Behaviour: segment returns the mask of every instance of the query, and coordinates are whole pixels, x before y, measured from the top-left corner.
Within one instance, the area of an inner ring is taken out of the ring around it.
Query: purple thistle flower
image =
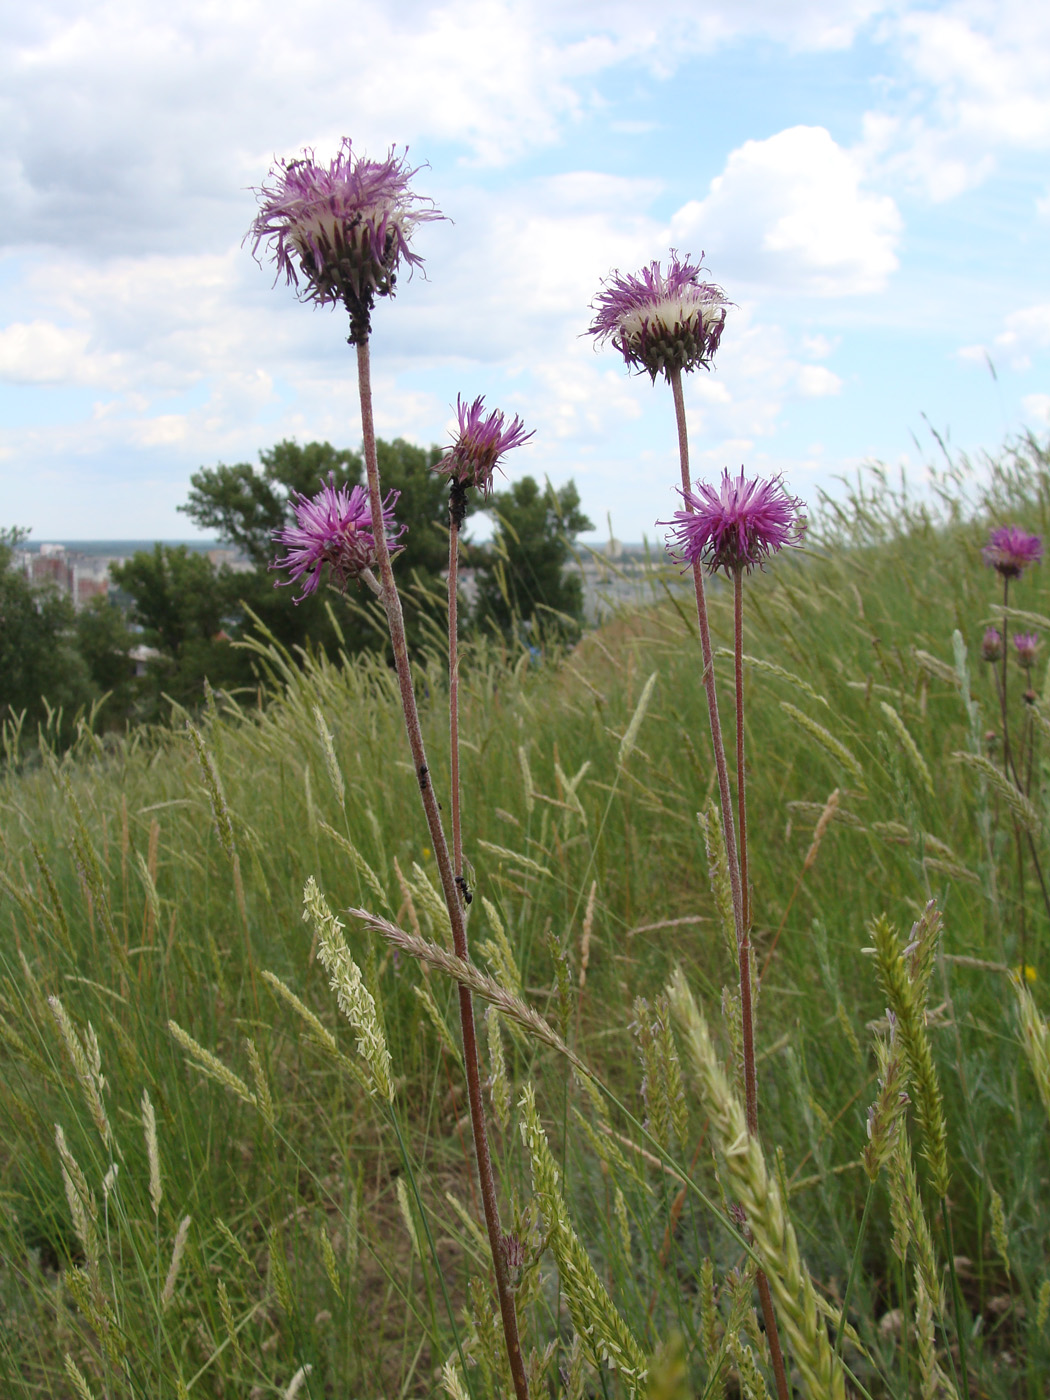
[[[493,472],[504,454],[530,440],[535,434],[535,430],[525,432],[523,421],[517,416],[504,428],[505,417],[502,410],[484,411],[484,398],[479,396],[469,406],[457,395],[458,436],[435,469],[463,488],[473,486],[487,496],[492,486]]]
[[[307,286],[300,295],[321,305],[343,303],[351,316],[353,343],[360,343],[369,334],[371,310],[376,296],[393,296],[399,264],[422,266],[422,260],[409,246],[416,223],[444,218],[429,200],[413,194],[408,183],[417,172],[392,147],[385,160],[376,161],[352,154],[350,138],[343,138],[339,151],[327,167],[317,162],[308,147],[299,158],[279,162],[270,172],[271,181],[255,191],[261,207],[247,237],[254,237],[253,252],[257,258],[261,244],[267,243],[280,275],[298,288],[300,272]]]
[[[1013,640],[1019,665],[1029,671],[1035,663],[1039,644],[1038,634],[1034,632],[1015,634]]]
[[[699,481],[695,492],[679,490],[688,509],[675,512],[674,520],[657,522],[672,527],[675,557],[690,566],[700,561],[712,574],[721,569],[729,576],[761,565],[765,557],[786,547],[798,547],[807,524],[801,500],[790,495],[780,479],[746,479],[743,466],[738,479],[732,479],[727,468],[723,474],[720,489]]]
[[[275,587],[302,581],[302,592],[294,600],[297,604],[318,588],[323,568],[326,563],[344,591],[350,581],[375,564],[377,559],[368,495],[362,486],[336,487],[333,472],[312,499],[296,491],[294,503],[297,524],[274,532],[274,542],[288,549],[286,556],[272,561],[271,569],[287,569],[290,577],[278,581]],[[383,502],[383,516],[387,542],[392,551],[401,548],[396,542],[406,527],[398,525],[393,514],[393,507],[400,493],[392,490]]]
[[[995,627],[990,627],[985,632],[982,639],[981,648],[982,659],[988,662],[998,662],[1003,656],[1003,639],[1001,633]]]
[[[1019,578],[1028,565],[1040,562],[1043,552],[1041,536],[1028,534],[1017,525],[997,528],[991,531],[988,542],[983,548],[982,552],[985,563],[996,570],[1004,579]]]
[[[673,371],[690,371],[701,365],[708,369],[720,342],[728,303],[721,288],[701,280],[702,264],[681,260],[672,249],[666,275],[656,260],[635,275],[614,274],[603,285],[591,306],[596,315],[587,331],[601,343],[611,341],[628,365],[646,370],[654,381],[660,371],[669,377]]]

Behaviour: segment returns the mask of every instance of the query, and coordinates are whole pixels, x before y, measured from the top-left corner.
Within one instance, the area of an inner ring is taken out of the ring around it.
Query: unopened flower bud
[[[1015,634],[1013,638],[1018,663],[1026,670],[1031,670],[1035,662],[1039,646],[1038,633],[1032,632],[1030,633]]]

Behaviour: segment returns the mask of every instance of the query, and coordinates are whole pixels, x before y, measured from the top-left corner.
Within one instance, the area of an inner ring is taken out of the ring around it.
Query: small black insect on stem
[[[462,894],[465,903],[470,906],[473,897],[466,879],[463,875],[455,876],[455,882]]]
[[[462,527],[466,516],[468,505],[468,499],[467,495],[468,483],[453,479],[450,485],[449,514],[450,524],[458,529]]]

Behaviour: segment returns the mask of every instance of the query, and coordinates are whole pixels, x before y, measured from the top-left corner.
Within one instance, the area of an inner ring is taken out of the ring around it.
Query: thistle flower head
[[[436,470],[464,487],[473,486],[487,496],[492,486],[493,472],[504,454],[530,440],[534,435],[534,430],[526,432],[522,420],[516,416],[506,425],[503,410],[485,411],[484,398],[480,396],[468,405],[457,395],[458,434],[452,446],[447,449]]]
[[[995,662],[1001,659],[1003,654],[1003,639],[1001,633],[995,627],[990,627],[984,633],[981,645],[981,655],[983,660],[990,662]]]
[[[376,296],[393,296],[399,265],[420,266],[423,260],[411,250],[410,239],[418,222],[443,218],[431,201],[413,193],[408,182],[417,173],[392,146],[385,160],[373,160],[353,154],[350,138],[344,138],[337,154],[327,166],[316,161],[313,150],[308,148],[297,158],[279,162],[270,172],[270,182],[255,191],[261,206],[249,232],[255,256],[265,242],[280,274],[298,288],[303,277],[302,298],[321,304],[344,304],[351,315],[351,343],[361,343],[369,335],[371,310]]]
[[[336,487],[333,472],[327,482],[313,498],[297,493],[294,505],[296,524],[274,532],[274,542],[288,549],[286,555],[273,561],[271,568],[288,570],[288,578],[279,580],[277,586],[302,581],[302,591],[294,601],[298,603],[318,588],[324,565],[328,565],[344,591],[349,582],[376,563],[376,545],[367,493],[362,486]],[[383,503],[383,517],[387,543],[392,551],[401,547],[396,543],[406,527],[397,524],[392,511],[400,492],[391,491]]]
[[[1004,579],[1020,578],[1026,567],[1041,560],[1043,553],[1043,544],[1040,536],[1026,533],[1018,525],[1001,527],[991,531],[988,542],[983,548],[982,552],[985,563],[996,570]]]
[[[781,479],[746,478],[743,467],[735,480],[726,469],[719,488],[698,481],[695,491],[680,491],[687,509],[675,512],[673,521],[657,523],[672,526],[673,554],[687,565],[703,563],[712,574],[721,569],[728,575],[749,571],[782,548],[799,546],[806,524],[802,502],[788,493]]]
[[[666,273],[656,260],[635,275],[616,273],[606,280],[591,306],[595,314],[588,331],[602,344],[610,340],[629,366],[646,370],[654,381],[660,371],[669,377],[675,371],[690,371],[700,366],[709,367],[720,340],[729,303],[720,287],[701,280],[702,260],[695,265],[672,250]]]
[[[1034,666],[1039,645],[1038,633],[1033,632],[1028,633],[1014,634],[1013,639],[1017,661],[1024,669],[1029,670]]]

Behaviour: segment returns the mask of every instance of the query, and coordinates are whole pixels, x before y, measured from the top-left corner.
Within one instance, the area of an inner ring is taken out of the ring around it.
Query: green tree
[[[261,471],[248,463],[203,467],[191,476],[191,489],[187,503],[176,508],[191,518],[200,529],[214,531],[219,538],[239,548],[256,567],[265,569],[274,556],[273,532],[293,522],[292,501],[295,492],[311,496],[332,473],[338,486],[353,485],[360,481],[364,462],[356,452],[339,450],[326,443],[311,442],[301,446],[292,440],[283,440],[271,449],[259,452]]]
[[[207,556],[182,546],[157,545],[150,551],[139,551],[123,565],[111,566],[111,577],[132,600],[129,617],[142,628],[141,640],[164,654],[152,666],[144,684],[139,686],[138,718],[155,719],[163,706],[163,693],[189,706],[200,701],[206,676],[214,687],[232,688],[252,681],[249,659],[230,645],[237,626],[239,577],[228,569],[216,570]]]
[[[579,494],[572,480],[556,491],[548,481],[544,489],[528,475],[492,497],[488,508],[495,517],[496,527],[492,544],[485,549],[474,549],[471,558],[475,562],[478,594],[475,612],[479,622],[493,624],[509,635],[524,623],[527,629],[533,624],[570,633],[578,631],[583,621],[583,596],[580,576],[566,570],[577,534],[594,526],[579,508]]]
[[[87,667],[75,646],[73,606],[69,598],[52,587],[34,587],[22,574],[11,567],[13,552],[28,532],[12,529],[0,530],[0,719],[25,714],[25,725],[30,731],[46,719],[48,709],[62,708],[69,719],[80,706],[88,704],[96,693]]]
[[[103,721],[109,725],[120,724],[131,713],[134,699],[133,672],[129,654],[137,639],[130,630],[124,610],[108,597],[93,598],[75,617],[75,639],[77,648],[86,665],[94,687],[98,693],[108,695],[103,714]]]

